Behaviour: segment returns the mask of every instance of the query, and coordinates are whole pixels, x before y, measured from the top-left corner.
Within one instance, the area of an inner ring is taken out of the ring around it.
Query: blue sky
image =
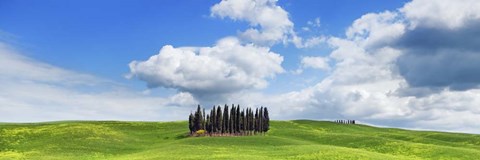
[[[127,64],[132,60],[141,59],[146,59],[158,51],[161,46],[169,44],[175,46],[206,46],[214,44],[217,40],[225,36],[234,35],[239,31],[248,27],[248,23],[229,20],[223,20],[210,17],[210,7],[218,1],[93,1],[7,1],[1,1],[0,10],[0,29],[12,36],[8,41],[17,43],[22,51],[30,57],[60,67],[107,78],[127,84],[140,90],[145,88],[144,84],[125,79],[123,75],[129,72]],[[355,19],[366,13],[395,9],[403,5],[406,1],[390,1],[386,2],[370,1],[324,1],[320,2],[300,1],[278,1],[279,5],[289,11],[291,20],[296,24],[295,30],[301,30],[302,26],[307,26],[307,22],[321,17],[321,27],[312,32],[303,33],[308,36],[319,34],[343,36],[346,29]],[[282,65],[288,70],[297,69],[300,56],[324,55],[328,53],[329,48],[303,49],[298,49],[289,45],[279,45],[273,46],[273,50],[286,57]],[[286,74],[273,81],[272,86],[279,85],[286,86],[291,81],[303,81],[296,75],[290,75]],[[303,86],[299,85],[292,87],[270,87],[265,91],[275,93],[294,90]],[[315,78],[315,81],[319,81],[323,72],[311,72],[315,76],[303,75],[308,79]]]
[[[472,0],[451,1],[407,0],[383,1],[367,0],[361,1],[347,0],[309,1],[305,0],[185,1],[88,1],[21,1],[5,0],[0,2],[0,29],[1,83],[10,86],[1,90],[0,98],[2,121],[43,121],[73,119],[157,120],[180,120],[198,103],[206,105],[238,103],[248,106],[264,105],[271,107],[273,119],[297,119],[301,118],[320,119],[357,119],[361,122],[376,125],[410,128],[470,132],[480,132],[476,123],[480,113],[478,106],[480,77],[476,76],[480,71],[478,41],[479,3]],[[20,113],[41,113],[34,116]]]

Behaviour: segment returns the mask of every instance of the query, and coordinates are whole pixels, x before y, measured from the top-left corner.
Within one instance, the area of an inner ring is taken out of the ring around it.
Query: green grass
[[[73,121],[41,123],[4,123],[0,124],[0,159],[123,159],[127,160],[136,159],[291,159],[431,159],[478,159],[480,155],[480,135],[421,131],[414,131],[386,128],[379,128],[362,125],[345,125],[320,121],[297,120],[293,121],[271,121],[271,130],[264,136],[226,137],[186,137],[187,127],[187,122],[127,122],[105,121],[89,121],[79,122]]]

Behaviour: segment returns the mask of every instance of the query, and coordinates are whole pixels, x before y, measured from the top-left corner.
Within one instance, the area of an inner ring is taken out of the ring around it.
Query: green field
[[[188,130],[187,122],[119,122],[115,121],[55,122],[44,123],[12,124],[6,123],[0,124],[0,159],[123,159],[127,160],[136,159],[383,159],[480,159],[480,135],[453,133],[414,131],[385,128],[379,128],[362,125],[349,125],[318,121],[297,120],[293,121],[271,121],[271,130],[265,135],[237,137],[189,137],[185,135]]]

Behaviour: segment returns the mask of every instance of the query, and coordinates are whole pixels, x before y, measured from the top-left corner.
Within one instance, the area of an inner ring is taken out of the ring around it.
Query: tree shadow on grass
[[[177,140],[187,138],[191,136],[187,133],[181,133],[183,134],[179,134],[174,138]]]

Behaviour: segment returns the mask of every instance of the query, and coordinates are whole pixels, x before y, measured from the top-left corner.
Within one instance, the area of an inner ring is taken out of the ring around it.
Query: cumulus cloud
[[[397,63],[400,73],[408,82],[411,87],[425,87],[432,88],[436,87],[443,88],[449,88],[455,90],[465,90],[473,88],[478,88],[480,84],[480,63],[480,38],[480,17],[477,21],[465,22],[463,26],[459,26],[455,29],[451,29],[447,27],[441,28],[439,26],[433,27],[428,27],[424,25],[413,28],[405,33],[396,43],[397,48],[401,49],[404,54],[399,58]]]
[[[305,68],[311,68],[325,70],[329,70],[330,68],[329,64],[328,63],[329,59],[324,57],[323,57],[305,56],[307,57],[303,57],[301,61],[301,65]]]
[[[301,58],[300,66],[295,72],[298,74],[303,72],[303,69],[309,68],[322,70],[327,71],[331,69],[329,63],[329,59],[328,57],[312,56],[306,56]]]
[[[235,20],[248,21],[252,27],[240,34],[241,37],[251,42],[259,44],[266,44],[271,45],[281,41],[287,41],[289,34],[293,33],[293,23],[290,21],[288,13],[282,8],[276,4],[277,0],[222,0],[221,2],[211,7],[211,15],[223,18],[227,17]]]
[[[285,44],[292,43],[298,48],[310,48],[323,42],[320,36],[305,39],[297,35],[297,34],[294,30],[294,23],[289,18],[289,13],[281,7],[277,5],[277,0],[223,0],[211,7],[211,16],[223,18],[229,18],[233,20],[244,21],[248,22],[251,27],[240,33],[239,37],[243,40],[249,43],[254,43],[258,45],[269,46],[282,42]],[[320,19],[318,18],[310,22],[309,22],[311,26],[318,27],[320,26]]]
[[[354,23],[347,29],[346,34],[348,39],[356,42],[363,46],[364,49],[375,48],[382,45],[389,45],[395,41],[399,36],[403,35],[406,26],[397,12],[386,11],[381,13],[371,13],[363,15],[362,17],[354,21]]]
[[[478,20],[480,17],[480,13],[478,9],[480,5],[477,0],[462,0],[454,1],[442,0],[434,2],[433,4],[431,0],[415,0],[408,3],[402,8],[400,10],[405,16],[409,21],[412,26],[411,27],[423,26],[427,27],[436,28],[436,27],[453,29],[464,26],[465,24],[469,22]]]
[[[47,64],[24,56],[7,45],[0,43],[0,84],[3,84],[0,88],[0,121],[5,122],[31,122],[61,120],[169,120],[180,119],[189,112],[188,108],[178,106],[192,106],[198,103],[189,93],[179,93],[170,97],[162,98],[144,95],[128,89],[121,85],[112,81],[86,74],[68,70]]]
[[[478,89],[478,77],[476,73],[480,73],[480,66],[477,65],[479,52],[478,44],[478,25],[477,10],[472,8],[478,8],[479,1],[461,1],[464,3],[449,1],[432,1],[416,0],[407,4],[398,11],[387,11],[379,13],[369,13],[359,18],[347,29],[345,37],[331,37],[326,40],[333,50],[328,57],[334,64],[329,75],[316,85],[301,90],[273,96],[263,95],[255,95],[248,98],[272,107],[274,118],[286,117],[319,118],[325,119],[348,118],[355,119],[365,123],[387,126],[396,126],[409,128],[469,132],[479,133],[480,124],[476,123],[480,120],[480,114],[478,106],[480,98],[480,89]],[[437,16],[453,12],[459,16]],[[452,24],[447,23],[451,20]]]
[[[215,97],[234,92],[250,89],[259,89],[264,88],[268,85],[267,78],[271,78],[284,71],[281,65],[283,57],[276,53],[272,52],[266,47],[259,47],[253,44],[241,45],[239,40],[233,37],[228,37],[218,41],[213,47],[187,47],[175,48],[169,45],[164,46],[157,55],[151,57],[145,61],[134,61],[129,64],[131,72],[130,75],[146,82],[149,87],[161,87],[172,88],[191,93],[198,98],[208,98],[210,95]]]

